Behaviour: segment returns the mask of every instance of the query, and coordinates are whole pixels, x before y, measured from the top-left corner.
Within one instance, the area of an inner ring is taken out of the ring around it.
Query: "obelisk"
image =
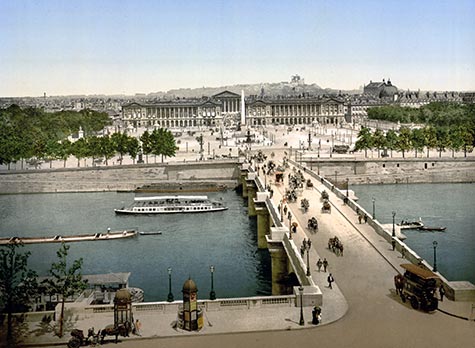
[[[245,126],[246,125],[245,110],[245,101],[244,90],[241,90],[241,126]]]

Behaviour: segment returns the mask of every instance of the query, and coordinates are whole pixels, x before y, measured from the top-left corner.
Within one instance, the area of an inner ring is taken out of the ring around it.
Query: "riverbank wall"
[[[222,187],[235,188],[240,174],[236,160],[220,160],[218,161],[194,162],[176,162],[160,164],[142,164],[118,166],[104,166],[80,168],[49,169],[14,171],[6,171],[0,172],[0,194],[36,193],[73,192],[124,191],[133,191],[145,185],[152,185],[158,188],[165,186],[178,187],[185,191],[190,190],[194,187],[203,186],[205,182]]]
[[[333,182],[336,186],[340,187],[348,179],[351,185],[366,184],[383,184],[436,183],[470,183],[475,182],[475,158],[470,157],[466,158],[404,158],[357,159],[349,158],[320,159],[313,157],[305,157],[305,155],[299,163]]]

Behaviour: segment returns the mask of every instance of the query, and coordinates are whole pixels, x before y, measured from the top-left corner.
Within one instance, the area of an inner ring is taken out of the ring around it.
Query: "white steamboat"
[[[133,204],[129,207],[124,207],[120,209],[115,209],[115,214],[159,214],[182,213],[198,213],[222,211],[228,209],[223,202],[210,200],[207,196],[183,196],[165,196],[143,197],[136,197]]]

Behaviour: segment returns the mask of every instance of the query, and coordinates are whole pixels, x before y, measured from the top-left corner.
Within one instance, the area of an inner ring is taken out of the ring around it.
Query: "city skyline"
[[[150,93],[179,88],[217,87],[229,85],[288,81],[291,75],[299,74],[308,84],[315,83],[323,88],[350,90],[357,89],[367,83],[389,78],[401,89],[473,91],[475,87],[475,27],[472,20],[475,13],[475,2],[470,0],[450,1],[361,1],[357,2],[295,1],[201,1],[189,3],[185,1],[96,1],[66,2],[57,0],[40,2],[7,0],[0,3],[0,67],[0,96],[9,97],[59,95],[125,94]]]

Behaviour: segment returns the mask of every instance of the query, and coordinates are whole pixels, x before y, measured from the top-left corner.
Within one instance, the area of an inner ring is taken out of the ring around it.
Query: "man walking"
[[[396,246],[396,242],[394,238],[393,237],[391,241],[392,247],[392,251],[394,251]]]
[[[334,279],[331,273],[330,273],[328,277],[327,276],[328,286],[331,290],[332,288],[332,282],[334,282]]]
[[[328,262],[325,257],[323,261],[324,272],[328,271],[327,270],[328,264]]]
[[[319,258],[316,265],[317,265],[318,270],[320,273],[321,269],[321,268],[323,264],[322,260]]]

